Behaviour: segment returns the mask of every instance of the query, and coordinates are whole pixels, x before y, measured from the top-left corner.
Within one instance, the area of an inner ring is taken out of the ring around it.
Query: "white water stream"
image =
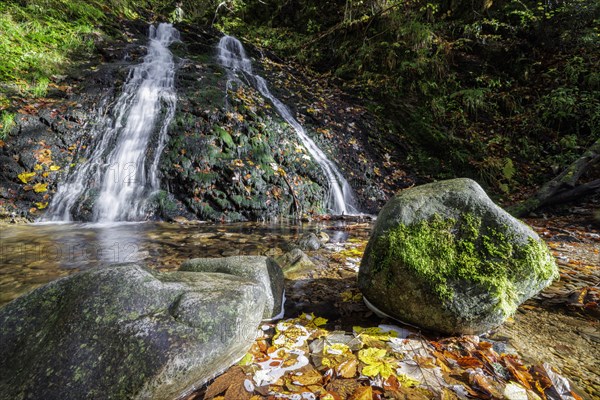
[[[264,78],[253,73],[251,61],[247,56],[242,44],[235,38],[227,35],[221,38],[218,47],[218,59],[221,65],[227,68],[230,79],[234,79],[238,72],[245,73],[254,83],[258,91],[273,104],[281,116],[296,132],[302,143],[312,157],[322,169],[327,179],[329,190],[327,206],[332,214],[343,215],[358,213],[356,202],[352,189],[337,167],[306,133],[303,127],[291,114],[290,110],[270,92]]]
[[[97,137],[95,143],[86,151],[85,160],[72,169],[68,178],[59,186],[45,218],[51,221],[71,221],[75,212],[87,201],[93,201],[93,222],[132,221],[144,219],[146,202],[151,195],[159,190],[158,163],[167,139],[167,129],[175,113],[176,97],[174,86],[175,65],[172,54],[167,47],[179,39],[179,32],[170,24],[162,23],[155,27],[150,25],[148,52],[141,63],[132,69],[119,97],[111,112],[97,122],[92,134]],[[99,109],[99,115],[104,114],[105,110]]]

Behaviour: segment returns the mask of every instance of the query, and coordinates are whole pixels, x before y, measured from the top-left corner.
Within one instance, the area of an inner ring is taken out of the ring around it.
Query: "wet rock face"
[[[254,281],[262,287],[266,295],[266,303],[264,309],[263,318],[268,320],[276,317],[282,315],[283,311],[284,291],[284,278],[282,270],[275,260],[269,257],[261,256],[232,256],[234,257],[214,258],[199,258],[188,260],[182,264],[179,271],[225,273],[237,276]]]
[[[558,275],[557,268],[548,249],[535,232],[494,204],[476,182],[468,179],[455,179],[420,186],[401,192],[390,200],[380,213],[359,270],[359,286],[370,305],[379,312],[427,329],[453,334],[470,334],[484,332],[500,324],[516,310],[517,306],[549,285]]]
[[[169,140],[160,159],[161,191],[148,203],[147,218],[171,220],[181,217],[192,219],[238,221],[297,215],[326,213],[327,182],[323,172],[301,145],[295,132],[245,79],[228,84],[226,71],[215,60],[215,47],[221,35],[218,31],[179,24],[182,41],[170,47],[179,66],[176,74],[177,112],[168,130]],[[4,167],[0,173],[0,219],[14,212],[33,220],[43,215],[59,183],[67,178],[70,168],[87,159],[87,152],[99,138],[91,132],[100,115],[110,115],[111,106],[118,95],[130,69],[144,57],[148,25],[144,23],[131,23],[125,29],[128,40],[118,39],[96,43],[97,57],[69,74],[45,99],[27,100],[35,106],[14,105],[17,124],[0,148],[0,161]],[[314,141],[338,166],[356,193],[361,211],[374,213],[396,189],[413,183],[393,159],[401,159],[387,145],[375,148],[371,136],[386,137],[365,108],[326,82],[319,81],[293,66],[274,63],[254,53],[254,69],[266,78],[271,89],[290,109]],[[72,210],[76,220],[89,220],[97,191],[92,190]],[[18,174],[36,172],[30,183],[19,181]],[[147,155],[151,159],[158,140],[154,137]],[[46,184],[46,191],[34,191],[35,183]]]
[[[254,281],[227,274],[183,272],[159,274],[132,263],[82,272],[53,282],[17,299],[0,309],[0,399],[33,398],[130,399],[157,399],[176,398],[196,388],[241,358],[255,339],[256,329],[262,318],[266,295],[262,287]]]

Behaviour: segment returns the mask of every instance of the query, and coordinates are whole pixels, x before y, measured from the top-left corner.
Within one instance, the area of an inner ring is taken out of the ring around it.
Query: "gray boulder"
[[[380,213],[360,266],[358,284],[368,305],[379,313],[432,330],[453,334],[470,334],[484,332],[500,324],[515,311],[518,305],[551,283],[558,275],[553,258],[546,246],[532,229],[494,204],[478,184],[470,179],[455,179],[420,186],[401,192],[388,201]]]
[[[277,258],[277,261],[281,267],[286,278],[293,280],[301,277],[314,270],[316,267],[312,261],[303,251],[298,248],[295,248]]]
[[[0,309],[0,399],[174,399],[191,392],[242,357],[253,342],[262,317],[266,296],[262,287],[252,280],[226,274],[178,272],[161,274],[133,264],[125,264],[81,272],[53,282],[17,299]]]
[[[309,232],[311,233],[306,233],[301,236],[298,241],[298,245],[300,249],[305,251],[312,250],[318,250],[321,246],[321,242],[315,233]]]
[[[188,260],[181,265],[180,271],[201,272],[213,272],[229,274],[245,278],[256,282],[262,286],[266,295],[266,303],[264,309],[263,318],[268,320],[281,317],[283,313],[284,289],[284,278],[282,270],[275,260],[269,257],[261,256],[231,256],[233,257],[213,258],[199,258]]]

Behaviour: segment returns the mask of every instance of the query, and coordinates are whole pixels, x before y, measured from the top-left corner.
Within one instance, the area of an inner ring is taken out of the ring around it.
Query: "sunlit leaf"
[[[18,177],[23,183],[27,183],[37,174],[34,172],[25,172],[20,174],[19,173]]]
[[[33,186],[33,190],[37,193],[42,193],[47,191],[47,183],[38,183]]]

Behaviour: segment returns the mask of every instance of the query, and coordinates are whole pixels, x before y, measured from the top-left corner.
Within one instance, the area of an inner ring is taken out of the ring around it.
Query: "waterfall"
[[[167,139],[167,129],[175,113],[176,97],[174,86],[175,65],[172,54],[167,47],[179,39],[179,32],[170,24],[162,23],[155,27],[150,25],[148,51],[142,63],[132,68],[120,95],[110,114],[98,120],[91,134],[97,138],[85,153],[85,161],[75,166],[66,181],[59,186],[46,215],[45,219],[52,221],[72,221],[74,212],[86,201],[93,201],[93,220],[99,222],[143,220],[147,198],[159,189],[158,164]],[[147,150],[152,139],[152,150]],[[101,115],[107,110],[99,109]]]
[[[281,116],[296,132],[300,140],[309,153],[321,168],[327,179],[328,187],[328,197],[327,206],[332,214],[342,215],[358,213],[356,202],[352,189],[337,167],[306,133],[303,127],[292,115],[288,107],[284,104],[271,93],[264,78],[253,73],[251,61],[247,56],[241,42],[235,38],[227,35],[221,38],[218,47],[218,59],[220,64],[227,69],[230,80],[235,79],[238,72],[245,73],[254,83],[257,90],[274,105]]]

